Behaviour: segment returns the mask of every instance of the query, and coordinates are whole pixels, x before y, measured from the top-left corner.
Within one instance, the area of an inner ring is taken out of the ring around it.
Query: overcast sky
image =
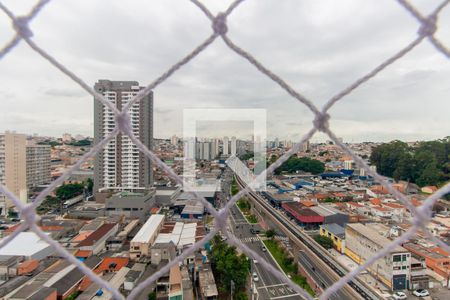
[[[350,0],[346,1],[290,0],[248,0],[237,8],[229,19],[229,36],[234,42],[250,52],[267,67],[290,83],[296,90],[320,106],[335,94],[413,40],[419,27],[417,23],[395,0]],[[154,1],[142,0],[56,0],[51,2],[31,24],[35,41],[92,86],[98,79],[137,80],[142,85],[148,84],[210,35],[210,25],[199,9],[187,0]],[[337,104],[330,112],[333,130],[346,141],[375,141],[433,139],[450,135],[450,61],[425,41],[409,54]],[[311,126],[312,115],[305,107],[232,51],[219,38],[208,49],[154,90],[155,137],[167,137],[173,134],[182,135],[182,109],[195,108],[267,108],[268,138],[299,139]],[[93,135],[93,100],[91,96],[22,43],[0,62],[0,131],[15,130],[22,133],[58,136],[65,132]],[[440,14],[437,37],[450,47],[450,6]],[[14,33],[6,16],[0,13],[0,45],[6,43]],[[1,0],[17,14],[26,13],[35,1]],[[412,2],[424,13],[431,11],[441,0],[424,0]],[[203,2],[215,13],[225,9],[230,1],[207,0]],[[312,140],[324,140],[324,135],[316,135]],[[211,135],[216,136],[215,128],[211,125]]]

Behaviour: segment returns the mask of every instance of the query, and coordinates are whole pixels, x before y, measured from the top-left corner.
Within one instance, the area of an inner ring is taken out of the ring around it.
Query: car
[[[256,272],[253,272],[252,277],[252,278],[254,282],[258,282],[259,280],[259,278]]]
[[[253,263],[256,264],[258,264],[258,261],[255,259],[253,259]]]
[[[429,296],[429,294],[428,290],[424,289],[417,289],[413,291],[413,295],[417,296],[418,297],[422,297]]]
[[[392,295],[393,299],[397,300],[406,299],[407,299],[407,295],[403,292],[396,292]]]
[[[266,252],[267,250],[265,246],[262,246],[261,249],[263,252]]]

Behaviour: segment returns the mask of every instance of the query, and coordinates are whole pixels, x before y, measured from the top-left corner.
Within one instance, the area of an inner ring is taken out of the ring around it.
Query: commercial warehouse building
[[[407,289],[410,285],[411,252],[400,246],[396,246],[389,254],[384,257],[379,259],[367,269],[374,275],[378,280],[382,282],[393,291]],[[346,225],[345,234],[345,254],[357,263],[362,264],[387,246],[392,241],[387,238],[378,234],[378,232],[360,223],[355,223]]]
[[[27,259],[41,260],[47,257],[52,255],[55,251],[48,243],[41,239],[38,235],[33,232],[20,232],[17,236],[4,246],[0,250],[0,256],[21,256]]]
[[[150,217],[138,232],[135,237],[131,240],[130,245],[130,259],[134,260],[138,259],[143,256],[149,256],[150,252],[150,248],[157,236],[163,224],[165,216],[160,214],[156,214],[150,216]]]
[[[318,204],[320,205],[310,207],[311,211],[312,210],[324,218],[323,223],[326,224],[332,224],[334,223],[343,226],[348,223],[349,219],[349,218],[348,214],[346,214],[328,205],[324,205]]]
[[[282,202],[282,208],[290,215],[295,218],[298,224],[308,229],[312,229],[316,228],[324,222],[324,217],[320,215],[316,212],[309,208],[306,208],[297,202]]]
[[[326,224],[320,225],[320,235],[323,236],[330,238],[333,242],[333,247],[338,251],[341,253],[344,253],[345,247],[345,229],[337,224],[333,223],[331,224]]]

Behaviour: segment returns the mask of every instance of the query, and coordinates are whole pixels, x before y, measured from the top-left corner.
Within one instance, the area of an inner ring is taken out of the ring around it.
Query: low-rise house
[[[33,271],[35,271],[39,266],[39,261],[35,260],[26,260],[18,265],[17,271],[17,275],[19,276],[24,275],[32,275]]]
[[[170,268],[169,279],[169,292],[168,296],[169,300],[183,300],[183,295],[182,278],[179,265],[175,265]]]
[[[425,259],[421,258],[417,256],[417,257],[413,254],[412,258],[411,259],[411,264],[410,268],[411,272],[411,289],[427,289],[430,287],[429,284],[429,277],[427,273],[427,269],[425,261]]]
[[[137,284],[138,280],[140,279],[144,272],[146,267],[146,265],[141,263],[135,263],[125,277],[124,285],[124,289],[128,291],[130,291],[134,289]]]
[[[57,291],[57,298],[63,300],[77,290],[80,284],[86,275],[74,265],[69,264],[69,265],[57,273],[55,274],[44,283],[43,286],[48,287],[55,288]],[[101,262],[101,258],[95,256],[91,256],[84,262],[87,267],[91,269],[95,269]]]
[[[333,241],[333,245],[335,249],[341,253],[344,253],[345,247],[345,229],[341,226],[337,225],[339,224],[331,223],[333,224],[326,224],[320,225],[320,234],[321,236],[325,236],[329,238]]]
[[[391,218],[393,214],[391,209],[384,207],[375,206],[370,208],[370,211],[372,215],[380,218]]]
[[[413,243],[406,243],[402,246],[407,249],[417,257],[424,259],[427,267],[436,273],[444,278],[450,278],[450,258],[449,254],[442,249],[438,247],[428,248],[419,244]]]
[[[57,292],[56,288],[46,287],[36,283],[31,284],[26,284],[22,286],[16,291],[11,295],[5,298],[9,300],[57,300]]]
[[[151,264],[154,265],[159,265],[162,260],[166,260],[169,261],[175,258],[176,254],[176,248],[175,244],[171,241],[167,242],[159,243],[155,243],[151,248]]]
[[[428,194],[432,194],[438,190],[439,189],[435,186],[425,186],[421,188],[421,192]]]
[[[0,279],[5,280],[7,280],[12,277],[17,276],[19,264],[23,259],[23,257],[19,256],[2,255],[1,257],[0,255]]]
[[[199,279],[200,299],[205,300],[214,300],[218,298],[218,292],[213,273],[211,268],[209,264],[204,264],[204,265],[200,267],[198,274],[199,274]]]
[[[113,223],[109,224],[104,224],[88,236],[88,237],[78,244],[80,250],[88,250],[93,252],[93,254],[97,254],[105,249],[106,240],[110,237],[116,234],[118,230],[118,223]]]

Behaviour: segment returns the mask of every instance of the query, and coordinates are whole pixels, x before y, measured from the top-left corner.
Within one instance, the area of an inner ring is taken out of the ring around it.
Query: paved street
[[[304,251],[299,251],[299,262],[305,269],[313,278],[315,282],[319,283],[323,289],[330,286],[334,283],[334,280],[327,274],[322,269],[314,267],[314,263],[311,259]],[[330,299],[337,299],[335,300],[344,299],[351,299],[351,296],[344,291],[346,290],[341,289],[336,293],[331,296]]]
[[[252,267],[252,273],[256,272],[259,278],[259,282],[256,282],[256,287],[258,294],[257,299],[302,299],[299,295],[288,286],[257,263],[256,264],[252,261],[251,263]],[[259,225],[253,225],[249,224],[236,206],[233,206],[231,210],[230,219],[230,226],[232,231],[239,240],[244,243],[250,248],[256,252],[268,262],[276,267],[278,267],[267,250],[265,253],[262,249],[263,247],[263,243],[257,235],[251,233],[250,230],[252,227],[256,229]]]

